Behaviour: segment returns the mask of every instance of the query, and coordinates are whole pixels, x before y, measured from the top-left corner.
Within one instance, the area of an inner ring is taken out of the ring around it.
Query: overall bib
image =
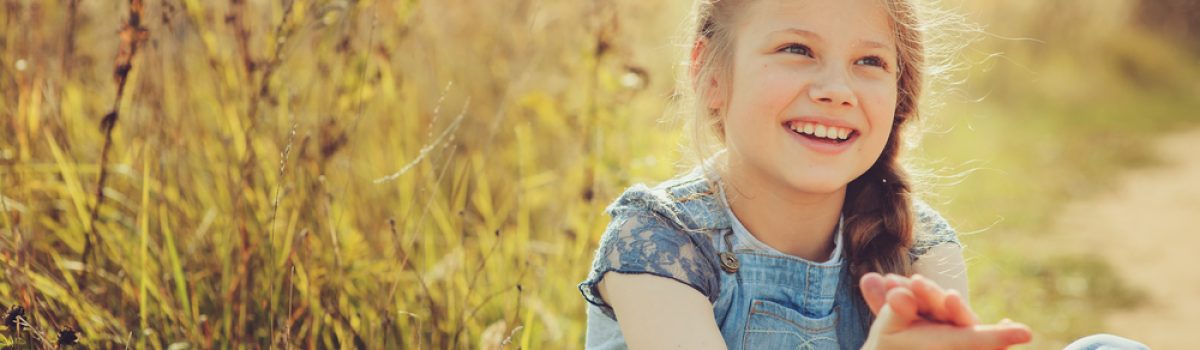
[[[728,349],[830,349],[859,348],[865,339],[865,325],[857,301],[851,298],[854,294],[843,281],[848,280],[840,257],[828,262],[818,263],[772,251],[751,248],[747,234],[735,234],[733,230],[727,230],[713,243],[719,252],[722,272],[720,278],[721,291],[714,305],[714,313]]]

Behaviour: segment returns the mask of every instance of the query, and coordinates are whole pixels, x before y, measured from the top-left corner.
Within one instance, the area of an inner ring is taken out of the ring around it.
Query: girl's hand
[[[978,318],[961,295],[955,290],[945,290],[932,281],[919,275],[914,275],[911,279],[899,275],[891,274],[885,277],[875,273],[868,273],[860,280],[860,286],[865,300],[873,313],[877,315],[884,304],[887,293],[894,288],[901,287],[909,289],[918,301],[918,312],[925,320],[959,326],[975,326],[978,322]]]
[[[899,287],[890,290],[876,320],[872,326],[863,349],[1002,349],[1015,345],[1026,343],[1031,340],[1031,332],[1026,326],[1006,321],[993,325],[978,325],[965,327],[925,320],[918,313],[918,305],[922,302],[907,288]]]
[[[929,280],[920,278],[909,279],[897,276],[884,277],[877,274],[868,274],[860,281],[864,296],[873,312],[878,314],[863,349],[1000,349],[1030,341],[1032,334],[1026,326],[1005,320],[996,325],[977,325],[977,319],[957,293],[943,291]]]

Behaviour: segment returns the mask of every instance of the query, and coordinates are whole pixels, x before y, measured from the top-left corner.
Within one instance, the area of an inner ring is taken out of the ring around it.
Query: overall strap
[[[843,349],[860,349],[865,342],[874,316],[861,297],[857,281],[854,277],[848,261],[842,271],[842,275],[835,301],[835,306],[839,308],[839,314],[837,328],[839,347]]]

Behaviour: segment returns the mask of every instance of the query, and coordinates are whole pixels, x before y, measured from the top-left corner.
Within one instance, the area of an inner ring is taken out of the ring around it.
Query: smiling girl
[[[587,345],[589,349],[632,348],[642,349],[879,348],[1001,348],[1030,341],[1030,330],[1019,324],[979,325],[967,304],[965,264],[956,234],[935,210],[913,198],[909,179],[898,159],[906,126],[917,117],[925,64],[921,27],[914,6],[906,0],[698,0],[689,74],[700,109],[695,121],[702,147],[708,138],[716,150],[696,169],[652,188],[640,184],[630,188],[607,209],[613,218],[602,239],[589,278],[579,285],[589,307]]]

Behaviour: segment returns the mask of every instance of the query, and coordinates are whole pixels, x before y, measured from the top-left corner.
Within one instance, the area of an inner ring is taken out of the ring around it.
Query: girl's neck
[[[752,179],[742,174],[734,174],[727,172],[721,176],[725,185],[724,192],[731,210],[737,218],[756,239],[781,252],[811,261],[824,261],[829,259],[834,245],[834,233],[840,217],[845,195],[845,187],[832,193],[808,193],[798,192],[785,185],[764,179]]]

